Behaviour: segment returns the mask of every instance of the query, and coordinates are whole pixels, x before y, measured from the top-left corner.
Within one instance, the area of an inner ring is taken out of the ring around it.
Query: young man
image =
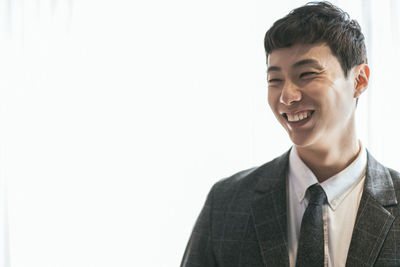
[[[294,10],[285,17],[275,22],[266,34],[265,41],[268,69],[268,102],[277,119],[288,133],[294,145],[287,153],[260,167],[240,172],[215,184],[211,190],[191,236],[181,266],[224,267],[241,266],[245,267],[280,266],[400,266],[400,210],[397,200],[400,196],[400,173],[383,166],[374,159],[357,138],[355,127],[355,114],[358,98],[367,88],[369,76],[364,38],[359,25],[340,9],[327,2],[313,2]]]

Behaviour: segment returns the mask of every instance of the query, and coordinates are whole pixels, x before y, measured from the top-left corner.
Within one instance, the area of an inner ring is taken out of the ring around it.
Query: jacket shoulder
[[[211,194],[213,198],[214,208],[218,210],[235,210],[240,211],[243,206],[243,208],[248,205],[255,195],[255,191],[261,183],[259,181],[267,179],[266,174],[275,172],[276,168],[282,163],[282,159],[288,155],[284,154],[284,155],[274,159],[260,166],[255,167],[238,172],[229,177],[220,180],[214,184],[211,190]]]
[[[259,179],[263,177],[263,174],[267,173],[270,171],[274,171],[281,166],[288,157],[289,151],[282,155],[262,165],[244,170],[234,174],[226,178],[220,180],[214,184],[213,189],[217,191],[242,190],[251,190],[255,189],[256,185],[259,181]]]

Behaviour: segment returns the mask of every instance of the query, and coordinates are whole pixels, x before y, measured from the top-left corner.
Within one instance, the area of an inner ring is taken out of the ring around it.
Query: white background
[[[265,31],[278,19],[306,1],[162,0],[140,1],[2,0],[0,7],[2,40],[0,46],[0,159],[1,197],[0,266],[25,267],[76,267],[141,266],[171,267],[179,264],[194,223],[212,183],[237,172],[266,162],[288,150],[291,144],[285,132],[275,120],[267,104],[266,69],[263,42]],[[397,111],[400,94],[398,86],[399,38],[399,6],[396,1],[360,1],[333,1],[360,22],[366,35],[371,69],[371,83],[367,94],[361,97],[358,109],[358,128],[360,138],[377,159],[391,167],[400,169],[396,154],[400,144]]]

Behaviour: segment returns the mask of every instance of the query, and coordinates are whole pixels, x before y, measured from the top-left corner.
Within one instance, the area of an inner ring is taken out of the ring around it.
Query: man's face
[[[330,144],[334,144],[349,135],[354,129],[354,112],[356,104],[354,76],[351,70],[346,80],[344,73],[338,60],[332,53],[328,45],[321,43],[319,44],[298,44],[287,48],[275,49],[268,57],[268,101],[271,108],[278,120],[286,130],[294,144],[301,147],[324,147]]]

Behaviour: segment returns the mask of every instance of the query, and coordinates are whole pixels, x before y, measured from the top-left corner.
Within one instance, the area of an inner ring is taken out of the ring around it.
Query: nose
[[[301,100],[302,96],[301,92],[296,84],[290,81],[285,81],[285,83],[282,89],[280,99],[280,103],[284,104],[285,105],[290,105]]]

